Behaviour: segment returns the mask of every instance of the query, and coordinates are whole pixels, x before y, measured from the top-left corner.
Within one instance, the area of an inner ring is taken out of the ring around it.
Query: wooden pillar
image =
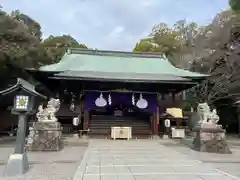
[[[180,118],[176,118],[176,124],[177,128],[179,128],[181,123],[180,121],[182,120]]]
[[[176,100],[176,96],[174,92],[172,94],[172,101],[174,102]]]
[[[239,105],[237,109],[238,121],[238,132],[237,132],[240,137],[240,109]]]
[[[156,131],[158,135],[159,133],[159,122],[160,116],[159,111],[159,107],[157,106],[156,118],[155,122],[156,120]]]
[[[155,113],[153,113],[151,117],[152,125],[152,135],[155,135]]]
[[[83,130],[88,130],[89,128],[89,119],[90,115],[89,117],[89,111],[88,110],[84,110],[84,119],[83,126]]]
[[[153,115],[153,135],[158,135],[158,131],[159,117],[159,107],[157,107],[157,113],[156,111]]]

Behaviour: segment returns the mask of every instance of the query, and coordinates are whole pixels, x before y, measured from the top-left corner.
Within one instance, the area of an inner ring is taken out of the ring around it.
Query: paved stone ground
[[[228,139],[228,143],[230,148],[232,152],[232,154],[221,154],[207,153],[203,153],[191,150],[185,146],[181,145],[178,141],[172,141],[170,140],[165,143],[166,146],[170,146],[172,147],[179,152],[189,155],[191,158],[199,160],[206,164],[210,164],[219,169],[239,177],[240,179],[240,139],[234,138],[236,139]],[[162,145],[165,142],[161,142]],[[192,140],[189,142],[192,143]]]
[[[155,179],[178,180],[176,179],[206,180],[217,179],[221,180],[239,179],[234,176],[240,176],[240,146],[231,145],[233,154],[229,155],[202,153],[194,151],[180,144],[176,141],[170,140],[137,140],[123,141],[101,140],[91,140],[90,145],[83,158],[80,165],[80,162],[86,148],[72,142],[60,152],[29,152],[28,155],[30,163],[30,168],[29,172],[21,176],[15,177],[5,178],[1,175],[4,171],[4,165],[7,161],[9,155],[13,150],[13,144],[7,143],[4,144],[0,142],[0,179],[3,180],[66,180],[70,179],[79,180],[97,180],[101,178],[101,180],[107,179],[141,180]],[[66,140],[69,142],[72,140]],[[226,172],[230,174],[223,173]]]
[[[13,144],[7,143],[3,143],[5,144],[0,144],[0,180],[72,180],[77,168],[78,167],[85,152],[86,146],[73,145],[65,146],[64,149],[58,152],[28,152],[28,158],[30,163],[30,167],[29,171],[25,174],[20,176],[10,177],[3,177],[5,165],[8,159],[8,157],[13,151]]]
[[[181,148],[180,146],[171,146],[163,145],[165,141],[145,140],[115,141],[106,140],[91,140],[88,148],[80,164],[74,177],[74,180],[116,180],[152,180],[156,179],[177,180],[213,180],[217,179],[222,180],[229,180],[238,179],[238,178],[229,174],[216,169],[212,164],[205,164],[182,152],[180,152]]]
[[[193,159],[195,159],[201,161],[205,164],[207,164],[215,167],[222,171],[226,172],[239,177],[240,179],[240,146],[236,146],[229,142],[229,145],[232,152],[232,154],[222,154],[208,153],[198,152],[188,148],[185,146],[181,146],[180,144],[173,141],[167,141],[169,142],[165,143],[166,146],[174,148],[174,150],[175,150],[182,153],[183,154],[187,155]],[[162,145],[165,142],[161,142]],[[236,142],[233,143],[236,144]]]

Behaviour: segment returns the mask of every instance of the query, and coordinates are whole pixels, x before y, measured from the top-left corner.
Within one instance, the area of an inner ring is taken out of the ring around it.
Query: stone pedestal
[[[169,139],[169,135],[164,134],[162,137],[162,139]]]
[[[161,138],[157,135],[153,135],[149,138],[155,140],[159,140]]]
[[[24,154],[14,154],[10,155],[6,168],[5,172],[4,173],[5,176],[13,176],[22,174],[26,172],[27,172],[27,171],[29,167],[28,163],[28,159],[26,153],[22,153]]]
[[[61,140],[62,128],[60,123],[58,122],[51,122],[45,121],[47,122],[38,122],[34,123],[32,129],[31,127],[27,142],[27,150],[34,151],[59,151],[61,148],[62,144]]]
[[[196,132],[196,136],[194,139],[193,144],[193,148],[198,151],[203,152],[219,153],[224,154],[230,154],[232,153],[229,148],[227,142],[225,138],[225,131],[221,126],[214,124],[209,124],[205,123],[207,124],[202,124],[197,127],[194,128],[193,131]]]

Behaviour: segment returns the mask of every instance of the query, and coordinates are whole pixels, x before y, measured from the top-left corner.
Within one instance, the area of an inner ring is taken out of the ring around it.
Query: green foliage
[[[133,51],[136,52],[154,52],[155,50],[154,46],[151,44],[152,43],[143,39],[141,40],[140,41],[140,42],[136,44],[136,45]]]
[[[172,59],[172,63],[176,65],[180,64],[181,59],[184,54],[188,51],[189,47],[191,48],[193,43],[193,37],[196,35],[197,31],[197,24],[192,22],[188,24],[185,20],[177,21],[173,28],[169,28],[167,24],[163,23],[154,26],[151,33],[148,38],[143,39],[138,43],[136,45],[133,51],[144,52],[157,52],[164,53],[171,61]]]
[[[32,35],[36,37],[40,40],[41,40],[42,33],[41,31],[41,27],[39,23],[28,16],[22,13],[18,10],[16,10],[12,12],[11,15],[12,18],[15,19],[23,24],[26,28],[28,32]]]
[[[229,4],[230,6],[235,12],[240,13],[240,1],[238,0],[229,0]]]
[[[186,101],[184,101],[181,105],[182,110],[185,112],[190,112],[192,107],[192,104],[190,102]]]
[[[42,33],[40,24],[36,21],[30,17],[24,14],[17,10],[12,12],[11,14],[8,14],[2,10],[0,5],[0,81],[6,83],[1,83],[0,87],[5,85],[3,84],[8,84],[8,81],[12,78],[20,77],[25,76],[24,68],[36,68],[42,65],[50,64],[58,61],[63,54],[67,48],[71,47],[80,48],[87,48],[86,45],[80,44],[73,38],[69,35],[57,36],[51,36],[42,42],[41,39]]]
[[[59,61],[64,54],[68,48],[87,48],[87,46],[83,44],[79,44],[77,40],[76,40],[72,37],[69,35],[65,35],[61,36],[50,36],[46,39],[44,40],[42,44],[46,51],[48,56],[51,60],[50,64],[51,63],[55,63]]]
[[[37,53],[40,42],[36,36],[30,34],[26,26],[25,26],[20,22],[9,15],[3,12],[0,15],[0,61],[2,65],[1,67],[6,68],[6,66],[10,64],[14,66],[25,67],[32,67],[36,65],[37,64],[36,59],[37,58],[32,58],[32,54]]]

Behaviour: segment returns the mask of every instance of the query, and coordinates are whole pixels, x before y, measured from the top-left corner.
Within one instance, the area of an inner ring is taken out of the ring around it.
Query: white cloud
[[[114,28],[112,32],[107,36],[109,37],[115,37],[120,35],[124,32],[125,28],[122,26],[118,26]]]
[[[228,0],[196,0],[192,1],[188,0],[74,0],[68,1],[64,0],[36,0],[38,1],[28,0],[3,0],[2,5],[5,10],[10,11],[14,9],[18,9],[40,22],[45,36],[51,35],[70,34],[82,43],[84,43],[93,48],[104,49],[127,50],[132,50],[136,42],[142,37],[146,35],[150,32],[153,25],[158,23],[164,19],[166,23],[172,24],[179,19],[187,18],[191,20],[194,20],[202,24],[206,22],[221,9],[227,6]]]

